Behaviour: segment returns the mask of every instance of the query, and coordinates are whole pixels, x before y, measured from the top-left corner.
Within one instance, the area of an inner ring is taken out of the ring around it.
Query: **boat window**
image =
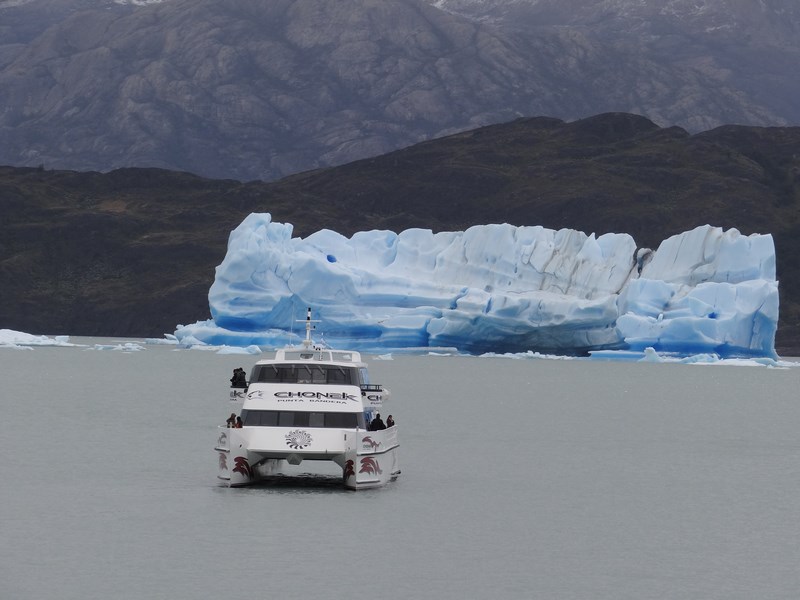
[[[269,426],[323,428],[365,428],[365,423],[363,413],[341,413],[319,412],[290,411],[242,410],[241,417],[245,426]]]
[[[251,383],[256,382],[281,383],[296,383],[298,379],[297,371],[295,365],[264,365],[255,367],[251,378]]]
[[[312,383],[312,372],[310,367],[304,365],[297,368],[297,383]]]
[[[355,385],[358,379],[355,369],[330,365],[300,364],[298,365],[258,365],[254,367],[250,379],[250,383],[301,383],[324,384]]]
[[[340,367],[329,367],[327,371],[327,383],[332,384],[342,384],[349,385],[353,383],[353,370]]]
[[[278,411],[249,411],[256,419],[260,419],[258,423],[253,423],[254,425],[267,426],[278,426]],[[247,422],[244,416],[243,418],[243,422]],[[246,411],[242,411],[243,413]]]
[[[298,365],[296,368],[297,374],[296,383],[327,384],[327,380],[326,369],[318,365],[312,365]]]
[[[325,416],[326,427],[343,428],[354,427],[356,419],[353,417],[360,417],[363,427],[363,414],[339,413],[327,413]]]
[[[288,427],[293,425],[293,412],[284,411],[286,412],[278,412],[278,426]]]

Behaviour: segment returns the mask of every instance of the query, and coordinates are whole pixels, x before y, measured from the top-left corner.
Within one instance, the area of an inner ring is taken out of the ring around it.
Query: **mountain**
[[[654,35],[660,32],[699,34],[713,32],[731,33],[740,37],[757,35],[761,43],[774,43],[779,40],[796,40],[800,15],[800,7],[792,0],[760,0],[756,2],[745,0],[664,0],[657,2],[650,0],[430,0],[431,4],[448,11],[463,14],[475,20],[493,21],[523,27],[540,25],[575,26],[591,26],[606,34],[619,34],[625,31],[638,30]]]
[[[608,46],[611,50],[605,70],[619,68],[626,71],[620,83],[628,83],[631,105],[623,110],[644,114],[662,124],[678,124],[695,131],[712,128],[727,123],[758,124],[800,124],[800,108],[794,100],[800,92],[800,80],[792,74],[800,56],[800,4],[791,0],[667,0],[431,0],[434,5],[476,21],[493,24],[504,29],[523,29],[556,28],[569,31]],[[676,79],[671,86],[675,105],[658,93],[658,88],[670,82],[663,75],[676,71],[695,74],[704,82],[693,90]],[[634,71],[624,63],[615,65],[614,55],[639,58],[657,69],[649,73],[644,68],[638,73],[652,79],[633,78]],[[681,106],[689,93],[701,93],[709,104],[691,114],[681,114]],[[729,110],[723,98],[739,95],[749,106],[763,112],[760,116]],[[772,122],[758,121],[768,115],[774,116]]]
[[[58,171],[35,168],[0,167],[0,290],[0,327],[44,334],[159,336],[185,324],[208,318],[207,293],[225,253],[228,234],[251,212],[271,212],[275,221],[292,223],[299,237],[327,227],[349,236],[359,230],[423,228],[460,231],[474,224],[503,223],[577,229],[588,233],[629,232],[640,247],[654,248],[663,239],[705,223],[745,233],[771,233],[775,239],[781,299],[781,315],[777,346],[780,353],[798,354],[800,345],[800,129],[727,126],[694,135],[678,127],[663,128],[640,116],[613,112],[569,123],[554,118],[528,118],[466,131],[346,165],[297,174],[272,183],[205,179],[192,174],[153,169],[118,169],[109,173]]]
[[[798,8],[787,0],[704,2],[581,1],[355,0],[167,0],[163,2],[90,0],[0,0],[0,164],[106,171],[126,167],[158,167],[220,178],[273,180],[294,173],[378,155],[428,139],[520,117],[543,115],[572,120],[607,111],[638,112],[662,126],[679,125],[693,133],[731,122],[762,126],[800,123],[800,80],[794,75],[800,53]]]

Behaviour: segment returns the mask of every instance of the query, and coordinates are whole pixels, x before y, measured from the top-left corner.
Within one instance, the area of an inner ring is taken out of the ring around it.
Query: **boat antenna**
[[[313,328],[312,324],[320,321],[311,321],[311,308],[309,307],[307,308],[306,327],[306,336],[303,342],[304,348],[308,349],[312,347],[311,332]]]

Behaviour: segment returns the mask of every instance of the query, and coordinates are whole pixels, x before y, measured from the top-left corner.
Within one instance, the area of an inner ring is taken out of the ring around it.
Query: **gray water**
[[[391,387],[390,411],[400,426],[401,479],[380,490],[349,492],[330,485],[228,489],[217,486],[216,426],[230,413],[226,388],[233,367],[251,367],[254,357],[149,346],[138,352],[72,348],[0,349],[3,460],[0,464],[0,599],[45,599],[346,598],[737,599],[797,599],[800,595],[800,369],[754,367],[405,356],[369,361],[373,381]]]

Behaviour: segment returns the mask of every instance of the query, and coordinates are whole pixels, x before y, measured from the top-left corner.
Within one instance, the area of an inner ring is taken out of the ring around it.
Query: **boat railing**
[[[385,390],[381,384],[361,384],[360,387],[363,392],[382,392]]]
[[[316,347],[310,347],[301,349],[280,349],[276,351],[275,360],[290,360],[344,362],[352,363],[361,361],[360,353],[353,351],[347,351],[327,349]]]

